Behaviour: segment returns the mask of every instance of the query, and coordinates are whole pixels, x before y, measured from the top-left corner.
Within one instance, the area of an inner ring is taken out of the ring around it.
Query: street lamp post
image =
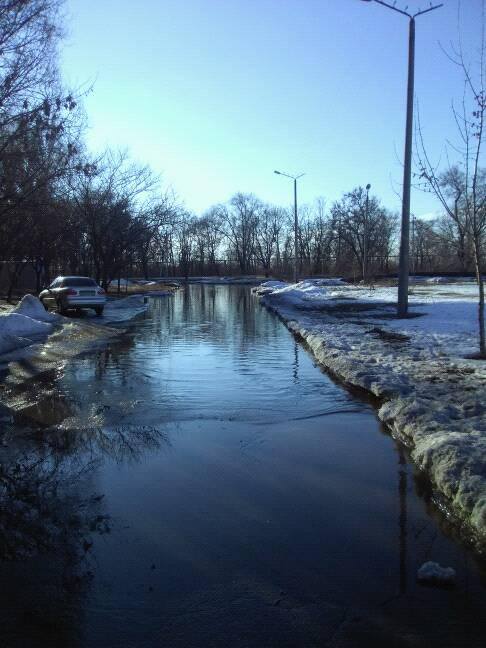
[[[419,16],[430,12],[443,6],[443,4],[438,4],[412,14],[382,0],[361,0],[367,2],[375,2],[409,18],[408,80],[407,89],[407,108],[404,165],[401,229],[399,266],[397,313],[399,317],[406,317],[408,310],[409,255],[410,221],[411,168],[412,158],[413,116],[415,49],[415,19]]]
[[[275,170],[274,173],[280,175],[287,177],[293,180],[294,186],[294,278],[294,283],[297,283],[298,279],[298,260],[299,256],[298,251],[298,220],[297,197],[297,180],[306,174],[302,174],[295,176],[282,172]]]

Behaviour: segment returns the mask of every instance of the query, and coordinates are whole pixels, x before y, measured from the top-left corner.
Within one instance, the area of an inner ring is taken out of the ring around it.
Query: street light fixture
[[[408,310],[409,256],[410,222],[411,167],[412,157],[414,80],[415,56],[415,19],[419,16],[440,8],[444,4],[430,5],[427,9],[421,10],[413,14],[401,9],[383,0],[361,0],[365,2],[374,2],[403,15],[409,19],[408,81],[407,88],[407,109],[404,166],[400,250],[399,263],[398,296],[397,313],[399,317],[406,317]]]
[[[294,283],[297,283],[298,279],[298,222],[297,199],[297,180],[306,174],[303,173],[299,175],[295,176],[279,171],[275,170],[274,173],[280,175],[287,177],[293,180],[294,184]]]

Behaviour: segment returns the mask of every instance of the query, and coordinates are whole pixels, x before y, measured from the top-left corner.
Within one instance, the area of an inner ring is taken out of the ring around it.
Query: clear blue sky
[[[94,81],[94,91],[84,100],[89,121],[88,144],[93,152],[107,147],[126,148],[136,160],[150,165],[193,212],[201,213],[214,203],[226,201],[236,191],[253,192],[263,199],[286,207],[291,201],[291,182],[273,174],[273,169],[307,173],[300,183],[300,200],[307,203],[322,195],[330,202],[357,185],[372,184],[372,191],[390,208],[399,210],[401,186],[405,109],[408,28],[407,19],[374,3],[346,0],[146,0],[138,3],[126,0],[67,0],[67,37],[62,50],[62,67],[66,81],[77,86]],[[447,47],[457,36],[457,0],[444,0],[444,8],[418,19],[417,30],[416,89],[425,135],[433,156],[440,156],[445,138],[456,136],[449,106],[453,97],[461,98],[462,84],[460,74],[440,50],[439,41]],[[480,45],[481,0],[462,0],[462,34],[468,44]],[[414,190],[411,209],[420,217],[439,208],[431,197]],[[427,7],[429,0],[398,0],[397,6]]]

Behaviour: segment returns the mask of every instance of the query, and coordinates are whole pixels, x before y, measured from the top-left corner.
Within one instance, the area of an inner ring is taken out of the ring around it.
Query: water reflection
[[[93,576],[90,555],[93,536],[110,533],[110,519],[104,508],[103,498],[93,488],[93,464],[74,455],[66,456],[43,444],[34,446],[26,442],[15,448],[2,449],[0,469],[0,603],[3,645],[75,645],[82,619],[82,607]]]
[[[407,591],[407,464],[402,447],[398,449],[398,462],[399,466],[398,475],[399,507],[399,543],[400,549],[399,553],[400,559],[400,566],[399,570],[400,578],[400,585],[399,590],[402,595]]]
[[[8,444],[0,449],[0,621],[2,625],[2,645],[75,646],[81,641],[85,606],[91,590],[96,564],[92,549],[95,538],[105,537],[118,527],[120,521],[114,520],[107,509],[104,493],[97,488],[98,474],[102,463],[107,460],[119,463],[138,462],[147,453],[156,451],[170,440],[165,432],[145,426],[131,427],[98,427],[84,428],[72,424],[73,419],[48,427],[25,427],[26,422],[39,422],[35,419],[24,417],[24,427],[9,435]]]
[[[453,544],[425,485],[407,463],[407,454],[381,431],[370,404],[355,398],[317,369],[309,355],[274,316],[258,306],[247,287],[187,286],[172,298],[151,300],[149,316],[95,355],[83,357],[68,365],[63,376],[53,374],[24,388],[9,386],[9,397],[17,412],[17,423],[0,452],[6,472],[1,604],[14,581],[17,620],[53,590],[46,616],[52,624],[51,645],[124,645],[159,645],[162,636],[167,645],[195,645],[234,645],[234,637],[251,637],[250,645],[323,645],[351,610],[403,624],[402,609],[432,609],[420,632],[454,619],[458,628],[483,600],[479,578],[465,549]],[[461,580],[476,597],[464,613],[462,589],[437,606],[433,590],[421,591],[415,581],[416,568],[427,558],[457,567]],[[43,623],[38,614],[24,634],[27,646]],[[67,620],[64,629],[55,626],[55,614]],[[385,604],[404,605],[395,615]],[[9,478],[21,492],[7,491]],[[421,634],[414,627],[407,627],[409,637]],[[394,645],[391,638],[375,645]],[[21,501],[20,513],[11,502]]]

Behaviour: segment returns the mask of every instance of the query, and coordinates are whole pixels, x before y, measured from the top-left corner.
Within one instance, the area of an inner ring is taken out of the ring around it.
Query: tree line
[[[215,274],[257,274],[290,277],[294,261],[294,230],[292,210],[266,203],[252,194],[237,193],[227,202],[213,206],[200,216],[190,213],[169,191],[162,188],[159,178],[147,167],[131,161],[126,153],[110,151],[94,156],[87,150],[83,140],[86,119],[82,107],[82,92],[63,87],[58,65],[58,48],[62,37],[61,0],[0,0],[0,276],[9,299],[28,268],[37,291],[61,273],[90,275],[106,287],[111,281],[131,276],[149,277]],[[396,270],[398,218],[363,187],[355,187],[328,206],[323,198],[299,208],[298,263],[299,275],[341,275],[367,280]],[[475,170],[456,165],[437,175],[423,147],[418,176],[438,197],[445,213],[435,221],[412,220],[412,272],[478,272],[484,252],[484,197],[486,193],[486,173],[477,160]],[[472,118],[465,116],[468,134],[481,144],[485,94],[475,89],[476,109]]]

